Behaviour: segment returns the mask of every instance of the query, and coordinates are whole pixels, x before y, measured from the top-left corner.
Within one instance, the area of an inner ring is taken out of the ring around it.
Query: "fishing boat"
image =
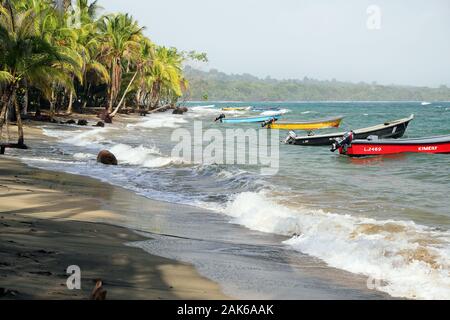
[[[423,138],[405,139],[391,140],[393,139],[380,139],[376,136],[372,136],[367,139],[361,140],[354,140],[354,136],[353,131],[345,135],[343,139],[338,139],[332,148],[331,151],[339,150],[340,154],[356,157],[379,155],[388,155],[404,153],[418,153],[441,154],[450,154],[450,135]]]
[[[263,124],[263,127],[267,127],[268,129],[289,130],[300,130],[309,131],[328,128],[339,127],[342,121],[343,117],[335,117],[337,118],[324,119],[312,121],[296,122],[280,122],[269,120]]]
[[[237,124],[242,123],[262,123],[268,121],[275,121],[282,117],[278,116],[261,116],[257,117],[239,118],[228,118],[223,114],[214,120],[216,121],[214,122],[229,123]]]
[[[221,111],[247,111],[251,110],[251,107],[226,107],[221,109],[223,110]]]
[[[371,136],[377,136],[380,138],[388,138],[397,139],[402,137],[407,129],[410,122],[414,119],[414,115],[409,116],[411,117],[388,122],[374,126],[360,129],[353,131],[355,135],[355,139],[365,139]],[[319,135],[297,136],[294,132],[290,132],[285,141],[286,144],[300,145],[305,146],[329,146],[333,144],[336,139],[342,138],[345,134],[345,132],[332,133]]]

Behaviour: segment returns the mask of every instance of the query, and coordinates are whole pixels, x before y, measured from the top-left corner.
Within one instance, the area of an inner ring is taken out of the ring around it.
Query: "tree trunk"
[[[91,89],[91,83],[89,83],[87,87],[86,86],[84,101],[82,107],[82,114],[83,112],[83,111],[86,107],[88,103]]]
[[[138,74],[138,72],[136,72],[128,85],[125,91],[121,100],[118,105],[114,111],[110,116],[113,117],[117,114],[120,108],[123,103],[128,92],[131,86],[136,78]]]
[[[23,125],[21,117],[21,113],[19,104],[17,100],[16,92],[16,88],[13,89],[12,100],[13,104],[14,104],[16,116],[16,120],[18,129],[18,140],[17,144],[20,146],[23,146],[24,144],[24,138]]]
[[[119,58],[115,58],[117,59],[113,59],[111,70],[111,74],[110,93],[108,109],[108,112],[112,113],[113,109],[114,103],[116,100],[120,90],[120,84],[121,86],[120,79],[121,67]]]
[[[67,111],[66,113],[70,115],[71,113],[72,115],[73,109],[73,92],[71,89],[69,97],[69,102],[68,106]]]
[[[29,98],[29,93],[28,84],[26,80],[24,82],[24,91],[25,89],[24,98],[24,103],[22,113],[23,115],[27,115],[28,114]]]
[[[51,94],[50,109],[50,118],[53,119],[55,115],[55,102],[56,104],[55,97],[55,86],[53,85],[51,90]]]
[[[8,88],[6,88],[4,94],[3,92],[2,101],[2,108],[0,114],[0,128],[2,128],[6,121],[6,114],[8,109],[9,103],[9,97],[10,97]]]
[[[139,109],[140,109],[141,103],[141,88],[140,86],[136,93],[136,104],[138,108]]]
[[[159,107],[148,112],[150,113],[150,114],[158,112],[158,111],[163,109],[168,107],[166,106],[168,105],[164,105],[164,106]]]

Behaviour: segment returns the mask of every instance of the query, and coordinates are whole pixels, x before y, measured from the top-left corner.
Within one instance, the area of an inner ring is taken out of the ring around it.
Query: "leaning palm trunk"
[[[110,114],[111,117],[114,117],[118,112],[125,99],[126,96],[131,86],[136,78],[138,74],[138,72],[136,72],[128,85],[123,95],[121,100],[116,108],[113,113]]]
[[[167,105],[162,105],[164,106],[161,106],[157,108],[150,111],[149,112],[150,114],[155,113],[159,111],[167,108]]]

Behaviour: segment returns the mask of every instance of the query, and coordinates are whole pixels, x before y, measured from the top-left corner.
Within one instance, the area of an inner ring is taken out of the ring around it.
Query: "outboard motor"
[[[221,114],[220,116],[215,119],[215,122],[220,121],[226,118],[225,114]]]
[[[278,120],[275,118],[271,118],[271,119],[266,121],[262,123],[262,127],[264,128],[267,127],[267,126],[272,124]]]
[[[296,133],[293,131],[289,131],[289,133],[284,142],[286,144],[290,144],[295,141],[295,140],[297,137]]]
[[[332,152],[334,152],[342,147],[345,147],[351,144],[351,143],[354,139],[354,133],[352,130],[344,135],[342,139],[336,139],[332,146],[331,151]]]

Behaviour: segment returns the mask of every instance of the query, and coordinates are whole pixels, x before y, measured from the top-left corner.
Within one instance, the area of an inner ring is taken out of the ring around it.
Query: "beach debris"
[[[140,116],[144,116],[145,117],[148,113],[148,111],[144,108],[142,108],[138,110],[138,112]]]
[[[7,143],[5,144],[0,144],[0,155],[1,155],[5,154],[6,148],[20,149],[25,150],[29,148],[24,144]]]
[[[183,115],[186,112],[188,112],[188,109],[185,107],[178,107],[174,109],[173,114],[179,115]]]
[[[106,300],[107,291],[103,289],[103,283],[101,279],[97,279],[99,280],[96,280],[96,284],[92,292],[91,296],[91,300],[101,301]]]
[[[88,125],[88,121],[83,119],[79,119],[81,120],[78,120],[77,125],[82,126],[86,126]]]
[[[111,124],[112,122],[112,118],[109,113],[107,109],[104,110],[98,114],[98,116],[104,123]]]
[[[105,127],[105,123],[103,121],[99,121],[96,125],[93,126],[95,127]]]
[[[97,157],[97,162],[107,165],[118,165],[118,163],[117,159],[114,154],[107,150],[104,150],[100,151]]]

